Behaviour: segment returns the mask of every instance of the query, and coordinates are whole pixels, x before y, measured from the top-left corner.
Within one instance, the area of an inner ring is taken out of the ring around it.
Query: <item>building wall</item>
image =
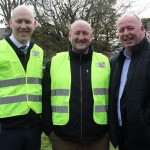
[[[146,36],[148,40],[149,42],[150,40],[150,31],[146,31]]]

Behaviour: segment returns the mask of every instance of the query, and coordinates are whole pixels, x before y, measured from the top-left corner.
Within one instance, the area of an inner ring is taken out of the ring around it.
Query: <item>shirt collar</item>
[[[22,45],[23,47],[23,44],[22,44],[15,39],[13,35],[14,34],[11,34],[10,39],[19,49]],[[29,47],[30,41],[28,41],[25,45]]]
[[[124,55],[127,59],[131,59],[130,55],[129,57],[126,50],[126,48],[123,53]]]

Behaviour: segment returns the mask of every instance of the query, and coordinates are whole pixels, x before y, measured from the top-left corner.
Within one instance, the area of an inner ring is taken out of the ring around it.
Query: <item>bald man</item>
[[[41,85],[42,72],[43,58],[43,51],[40,47],[33,43],[30,39],[33,32],[36,26],[36,22],[33,15],[32,11],[26,5],[21,5],[16,7],[12,13],[12,18],[9,20],[9,24],[12,30],[12,34],[6,36],[6,38],[0,41],[0,103],[0,150],[40,150],[41,142],[41,116],[40,116],[42,108],[41,101],[42,88]]]
[[[117,29],[119,38],[121,42],[124,47],[122,51],[111,59],[111,69],[110,88],[109,92],[110,96],[109,103],[109,123],[110,139],[115,148],[119,144],[119,150],[150,150],[150,44],[145,36],[145,30],[140,19],[134,14],[126,13],[119,18],[117,22]]]
[[[59,53],[55,56],[52,59],[47,65],[44,73],[43,82],[42,111],[42,118],[43,130],[50,139],[52,143],[52,149],[57,150],[109,150],[109,139],[107,121],[108,95],[108,91],[110,70],[109,61],[107,57],[99,53],[94,52],[91,45],[92,39],[92,30],[90,24],[83,20],[77,20],[71,25],[70,30],[68,37],[70,42],[70,46],[68,52]]]

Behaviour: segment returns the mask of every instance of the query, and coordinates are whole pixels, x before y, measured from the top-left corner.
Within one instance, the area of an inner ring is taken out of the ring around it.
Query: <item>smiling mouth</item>
[[[24,34],[25,32],[25,34],[29,32],[27,31],[20,31],[21,34]]]
[[[127,42],[132,40],[134,38],[124,38],[124,42],[125,40]]]
[[[129,35],[128,36],[124,36],[123,39],[123,40],[127,42],[133,40],[133,37]]]

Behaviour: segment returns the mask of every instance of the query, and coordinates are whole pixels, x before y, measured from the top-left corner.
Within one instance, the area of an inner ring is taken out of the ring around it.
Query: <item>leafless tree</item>
[[[1,11],[0,15],[4,17],[5,23],[8,24],[8,21],[11,16],[11,12],[13,8],[20,4],[24,4],[28,5],[33,8],[35,14],[35,18],[38,23],[34,33],[32,37],[36,43],[42,47],[45,51],[45,57],[51,57],[56,53],[62,51],[67,51],[69,43],[68,39],[68,35],[70,24],[72,24],[75,20],[79,19],[83,19],[87,21],[91,24],[93,32],[93,40],[92,44],[95,51],[101,52],[107,55],[115,51],[120,49],[120,44],[117,37],[116,22],[117,18],[121,15],[127,11],[127,9],[132,7],[133,0],[117,0],[117,4],[115,0],[50,0],[10,0],[0,0],[0,7]]]
[[[1,20],[1,23],[5,24],[7,27],[10,17],[11,19],[11,13],[13,9],[17,6],[25,3],[27,1],[25,0],[0,0],[0,8],[1,12],[0,10],[0,16],[4,18],[4,19]]]

